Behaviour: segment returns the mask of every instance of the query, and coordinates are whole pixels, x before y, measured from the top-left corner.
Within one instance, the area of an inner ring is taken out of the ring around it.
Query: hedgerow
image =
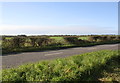
[[[1,41],[0,42],[2,42],[2,53],[4,54],[15,53],[13,52],[17,53],[18,52],[35,51],[39,50],[39,51],[47,49],[47,50],[60,48],[64,47],[68,47],[72,46],[70,47],[81,46],[88,46],[93,45],[104,44],[108,43],[106,44],[110,43],[108,44],[116,43],[120,43],[120,36],[97,36],[99,35],[94,36],[84,36],[84,38],[85,39],[83,39],[78,36],[64,36],[56,37],[40,36],[25,36],[24,35],[20,36],[8,37],[3,36],[3,40]],[[85,38],[86,37],[86,40]]]

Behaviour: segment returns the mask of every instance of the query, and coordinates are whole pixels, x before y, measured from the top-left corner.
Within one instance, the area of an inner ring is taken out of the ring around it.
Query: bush
[[[120,40],[120,36],[116,36],[115,40]]]
[[[79,42],[78,37],[64,37],[65,40],[71,44],[77,44],[75,45],[79,44]]]
[[[95,42],[102,37],[99,36],[91,36],[87,39],[91,42]]]
[[[36,46],[36,42],[37,38],[35,37],[31,37],[29,38],[31,42],[31,44],[34,48]]]
[[[37,43],[39,47],[44,46],[50,45],[48,44],[51,43],[52,39],[50,39],[46,37],[40,37],[42,38],[38,38],[36,41],[36,43]]]
[[[101,39],[103,41],[107,41],[107,39],[108,41],[107,36],[102,36]]]
[[[9,39],[3,38],[2,43],[2,48],[19,48],[23,46],[24,46],[25,42],[25,38],[23,37],[14,37]]]
[[[23,37],[13,37],[15,38],[11,39],[12,46],[15,48],[18,48],[24,46],[25,42],[25,38]]]
[[[51,46],[61,46],[64,45],[60,42],[52,42],[48,45]]]
[[[79,39],[79,42],[80,44],[91,43],[87,40],[85,40]]]
[[[110,40],[115,40],[116,37],[114,36],[108,36],[107,39]]]

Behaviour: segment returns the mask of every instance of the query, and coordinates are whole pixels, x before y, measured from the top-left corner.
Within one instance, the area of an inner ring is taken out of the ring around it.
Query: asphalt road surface
[[[74,55],[81,54],[89,52],[91,52],[95,51],[108,49],[109,50],[116,50],[118,49],[118,45],[120,45],[120,44],[107,44],[105,45],[100,45],[88,47],[78,47],[65,49],[57,50],[46,51],[40,52],[27,52],[16,54],[11,54],[3,56],[1,56],[2,58],[2,68],[5,69],[3,68],[8,68],[15,67],[21,65],[25,63],[31,63],[43,60],[48,60],[57,58],[61,58],[70,56]]]

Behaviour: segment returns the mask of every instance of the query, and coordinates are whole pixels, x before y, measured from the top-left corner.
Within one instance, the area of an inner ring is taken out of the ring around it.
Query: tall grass
[[[1,80],[6,81],[15,81],[13,82],[22,81],[28,82],[35,81],[42,81],[46,82],[61,81],[77,81],[82,80],[80,81],[89,80],[95,80],[97,73],[103,69],[107,62],[108,61],[115,57],[116,57],[120,56],[117,50],[116,51],[108,50],[104,50],[100,51],[94,52],[82,54],[81,55],[77,55],[65,58],[57,59],[48,61],[43,61],[32,64],[27,64],[20,66],[16,68],[6,69],[2,70],[2,76]]]

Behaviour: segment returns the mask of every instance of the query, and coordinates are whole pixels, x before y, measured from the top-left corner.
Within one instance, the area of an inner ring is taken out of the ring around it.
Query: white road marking
[[[110,47],[115,46],[120,46],[118,45],[109,45]]]
[[[62,50],[58,50],[56,51],[47,51],[43,53],[49,53],[60,52]]]
[[[62,54],[64,52],[59,52],[57,53],[45,54],[45,56],[55,55],[58,54]]]
[[[91,48],[87,48],[87,50],[98,49],[95,47],[89,47]]]
[[[79,48],[71,48],[74,49],[81,49],[83,47]]]
[[[53,52],[58,52],[59,50],[55,51],[50,51]]]

